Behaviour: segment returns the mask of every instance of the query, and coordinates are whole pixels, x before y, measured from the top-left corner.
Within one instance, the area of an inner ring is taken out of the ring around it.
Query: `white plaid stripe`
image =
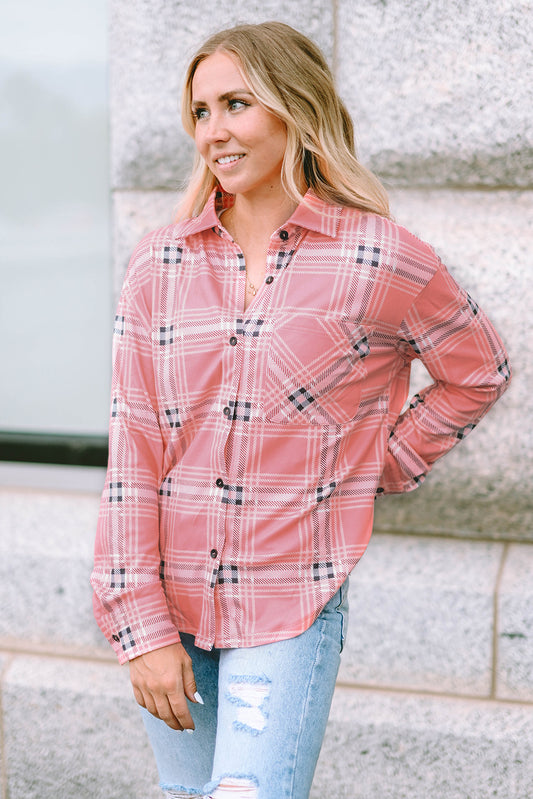
[[[178,629],[195,635],[198,646],[251,646],[297,635],[310,624],[363,554],[370,534],[375,494],[403,491],[420,484],[435,460],[467,435],[503,391],[510,375],[504,347],[480,307],[455,283],[429,247],[388,219],[326,205],[309,193],[310,208],[301,205],[284,227],[287,236],[273,235],[265,273],[274,280],[264,283],[244,314],[244,259],[218,221],[214,196],[199,217],[155,232],[141,242],[130,264],[117,314],[108,476],[101,503],[93,577],[98,621],[122,660],[179,640]],[[408,389],[406,363],[419,354],[436,383],[418,394],[401,416]],[[219,194],[218,209],[229,206],[232,198]],[[390,418],[398,418],[389,438]]]

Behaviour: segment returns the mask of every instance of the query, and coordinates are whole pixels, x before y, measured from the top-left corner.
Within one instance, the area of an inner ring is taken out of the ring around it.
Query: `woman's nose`
[[[229,132],[225,123],[224,115],[219,113],[211,113],[207,123],[206,139],[210,144],[219,141],[227,141],[230,136]]]

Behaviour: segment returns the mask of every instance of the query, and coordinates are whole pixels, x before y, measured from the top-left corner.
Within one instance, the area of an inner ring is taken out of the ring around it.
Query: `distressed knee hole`
[[[235,728],[247,731],[256,734],[263,732],[267,725],[268,714],[267,709],[267,701],[269,697],[271,688],[271,681],[264,677],[235,675],[231,679],[226,696],[229,701],[237,705],[237,717],[233,724]]]
[[[257,799],[258,793],[258,786],[256,781],[250,778],[238,778],[224,777],[213,792],[208,794],[207,799]]]

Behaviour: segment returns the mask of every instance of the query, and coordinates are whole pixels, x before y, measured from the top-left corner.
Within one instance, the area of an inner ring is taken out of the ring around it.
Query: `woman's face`
[[[236,60],[220,51],[202,60],[197,68],[192,83],[192,111],[195,122],[195,142],[199,152],[225,191],[237,195],[241,194],[249,199],[265,197],[273,192],[282,192],[281,181],[281,168],[287,141],[286,129],[284,123],[262,107],[244,79]]]

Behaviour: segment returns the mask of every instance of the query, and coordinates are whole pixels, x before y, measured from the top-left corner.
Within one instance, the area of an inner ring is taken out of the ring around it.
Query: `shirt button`
[[[289,233],[285,230],[281,230],[279,234],[281,240],[286,241],[287,241],[289,237]]]
[[[223,414],[227,417],[228,417],[231,415],[231,411],[229,407],[225,406],[223,410]]]
[[[235,336],[231,336],[233,337],[230,337],[229,342],[231,346],[236,346],[237,342],[237,338]]]
[[[115,642],[119,642],[120,640],[119,636],[113,633],[112,638]]]
[[[270,284],[272,283],[274,279],[272,275],[270,275],[265,279],[266,284]]]
[[[210,554],[211,558],[216,559],[218,555],[218,550],[213,548],[210,552]]]
[[[216,486],[220,488],[221,488],[224,486],[224,482],[222,478],[218,478],[216,481]]]

